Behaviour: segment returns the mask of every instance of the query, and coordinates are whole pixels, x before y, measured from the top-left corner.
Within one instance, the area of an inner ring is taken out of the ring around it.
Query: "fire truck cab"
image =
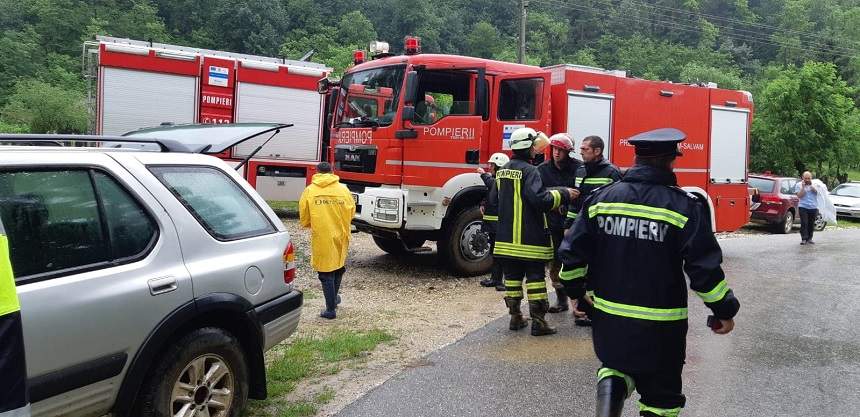
[[[441,262],[457,275],[481,274],[493,263],[486,236],[481,231],[480,203],[487,191],[476,171],[495,152],[509,152],[510,133],[527,126],[546,133],[567,132],[577,141],[589,135],[599,135],[607,142],[606,156],[623,170],[633,165],[633,151],[625,139],[639,132],[662,127],[676,127],[688,133],[683,155],[676,164],[680,185],[708,200],[716,230],[734,230],[747,222],[749,214],[746,184],[748,137],[753,101],[748,93],[701,86],[627,78],[623,72],[564,65],[545,68],[463,56],[424,54],[407,38],[406,55],[385,55],[349,68],[338,84],[322,79],[319,92],[330,94],[331,147],[334,169],[353,194],[357,207],[353,223],[359,231],[370,233],[379,247],[388,253],[401,254],[420,249],[426,241],[436,241]],[[371,102],[377,106],[355,117],[360,102]]]

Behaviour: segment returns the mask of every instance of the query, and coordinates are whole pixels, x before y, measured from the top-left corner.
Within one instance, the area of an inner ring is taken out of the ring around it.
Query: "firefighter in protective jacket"
[[[636,165],[627,172],[621,181],[599,189],[585,201],[580,215],[566,236],[559,251],[564,267],[560,278],[571,295],[583,294],[587,285],[594,291],[593,340],[595,352],[603,366],[598,370],[597,417],[616,417],[621,415],[624,400],[636,389],[640,394],[639,409],[642,416],[676,417],[686,402],[681,390],[681,372],[685,357],[685,342],[687,330],[687,286],[684,273],[690,278],[690,287],[712,311],[718,325],[711,327],[715,333],[724,334],[732,330],[739,303],[728,286],[721,268],[722,255],[703,205],[699,199],[677,187],[672,165],[679,153],[677,144],[686,137],[678,129],[659,129],[632,137],[628,141],[636,147]]]
[[[30,417],[30,408],[28,398],[27,377],[23,335],[19,301],[17,296],[14,278],[9,256],[9,246],[2,223],[0,221],[0,417]]]
[[[536,167],[529,163],[536,152],[533,146],[540,134],[531,128],[520,128],[511,134],[511,147],[513,154],[512,160],[496,173],[496,193],[489,196],[489,203],[498,205],[498,218],[494,256],[503,262],[506,292],[504,299],[511,315],[510,330],[517,330],[527,326],[519,308],[523,295],[522,285],[524,277],[532,322],[531,334],[537,336],[555,333],[555,329],[549,327],[544,318],[548,308],[547,293],[545,281],[545,263],[553,259],[554,251],[548,228],[546,213],[570,201],[572,193],[570,189],[545,190]]]
[[[483,171],[483,168],[478,168],[478,172],[487,189],[487,196],[496,193],[496,188],[494,174],[503,166],[509,162],[509,157],[503,153],[493,153],[488,160],[490,172]],[[496,224],[498,220],[498,209],[497,204],[489,204],[488,198],[482,203],[482,230],[487,236],[489,241],[490,251],[492,253],[494,247],[496,231]],[[490,278],[480,281],[480,285],[486,287],[494,287],[498,291],[504,291],[502,266],[500,261],[494,260],[491,271]]]

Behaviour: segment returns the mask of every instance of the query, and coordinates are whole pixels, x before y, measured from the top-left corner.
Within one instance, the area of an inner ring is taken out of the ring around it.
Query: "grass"
[[[280,201],[272,200],[267,202],[268,204],[277,215],[282,218],[293,218],[298,217],[298,201]]]
[[[849,218],[839,217],[837,220],[837,228],[860,228],[860,219]]]
[[[393,340],[393,336],[381,330],[373,330],[362,332],[340,329],[336,329],[322,336],[307,336],[295,338],[283,351],[283,355],[268,366],[267,377],[269,399],[262,401],[250,401],[246,416],[269,415],[263,410],[272,409],[277,410],[276,416],[285,417],[314,416],[319,407],[334,399],[335,393],[331,388],[327,387],[315,396],[312,401],[287,401],[284,397],[295,390],[299,383],[310,378],[336,374],[344,363],[362,357],[380,344]]]

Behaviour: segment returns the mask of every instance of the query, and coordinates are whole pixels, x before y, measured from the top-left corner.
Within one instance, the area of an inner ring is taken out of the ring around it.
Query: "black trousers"
[[[340,269],[328,272],[319,272],[318,274],[321,284],[326,304],[326,310],[333,311],[337,308],[337,298],[343,275],[345,272],[345,267],[341,267]]]
[[[682,392],[682,366],[676,368],[644,373],[628,373],[621,370],[605,367],[601,368],[598,372],[599,377],[618,376],[623,377],[628,385],[628,391],[636,390],[640,394],[639,407],[641,415],[677,415],[676,410],[684,407],[686,399]],[[631,381],[634,386],[630,387]],[[648,412],[652,414],[643,414]]]
[[[818,211],[817,209],[808,209],[801,207],[799,209],[801,228],[800,232],[802,240],[807,241],[812,240],[815,225],[815,221],[817,217]]]
[[[507,258],[496,258],[496,260],[501,260],[504,272],[504,282],[506,289],[505,296],[508,297],[523,299],[523,280],[525,279],[526,294],[529,301],[548,300],[545,279],[545,263],[540,261],[535,261]]]
[[[19,310],[0,316],[0,414],[16,410],[21,414],[29,404],[28,397],[27,376],[21,316]]]

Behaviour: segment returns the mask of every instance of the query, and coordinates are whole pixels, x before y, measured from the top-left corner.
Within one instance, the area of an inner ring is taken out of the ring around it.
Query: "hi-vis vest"
[[[560,278],[570,297],[581,296],[587,288],[593,291],[594,311],[593,337],[596,354],[605,367],[631,372],[649,372],[681,366],[684,360],[687,325],[687,282],[685,274],[689,277],[689,286],[720,320],[732,318],[738,310],[739,303],[728,286],[721,266],[722,254],[702,205],[697,198],[674,186],[677,180],[671,172],[645,166],[637,166],[630,169],[621,181],[601,188],[585,201],[581,212],[559,248],[559,257],[563,264]]]
[[[2,316],[19,311],[20,307],[17,295],[13,273],[9,257],[9,244],[2,223],[0,223],[0,316]]]
[[[543,185],[537,168],[522,160],[513,159],[496,173],[496,193],[489,196],[488,203],[498,205],[498,219],[494,252],[493,256],[538,261],[547,261],[553,259],[554,253],[547,222],[546,213],[568,202],[569,196],[567,192],[560,190],[547,190]]]

